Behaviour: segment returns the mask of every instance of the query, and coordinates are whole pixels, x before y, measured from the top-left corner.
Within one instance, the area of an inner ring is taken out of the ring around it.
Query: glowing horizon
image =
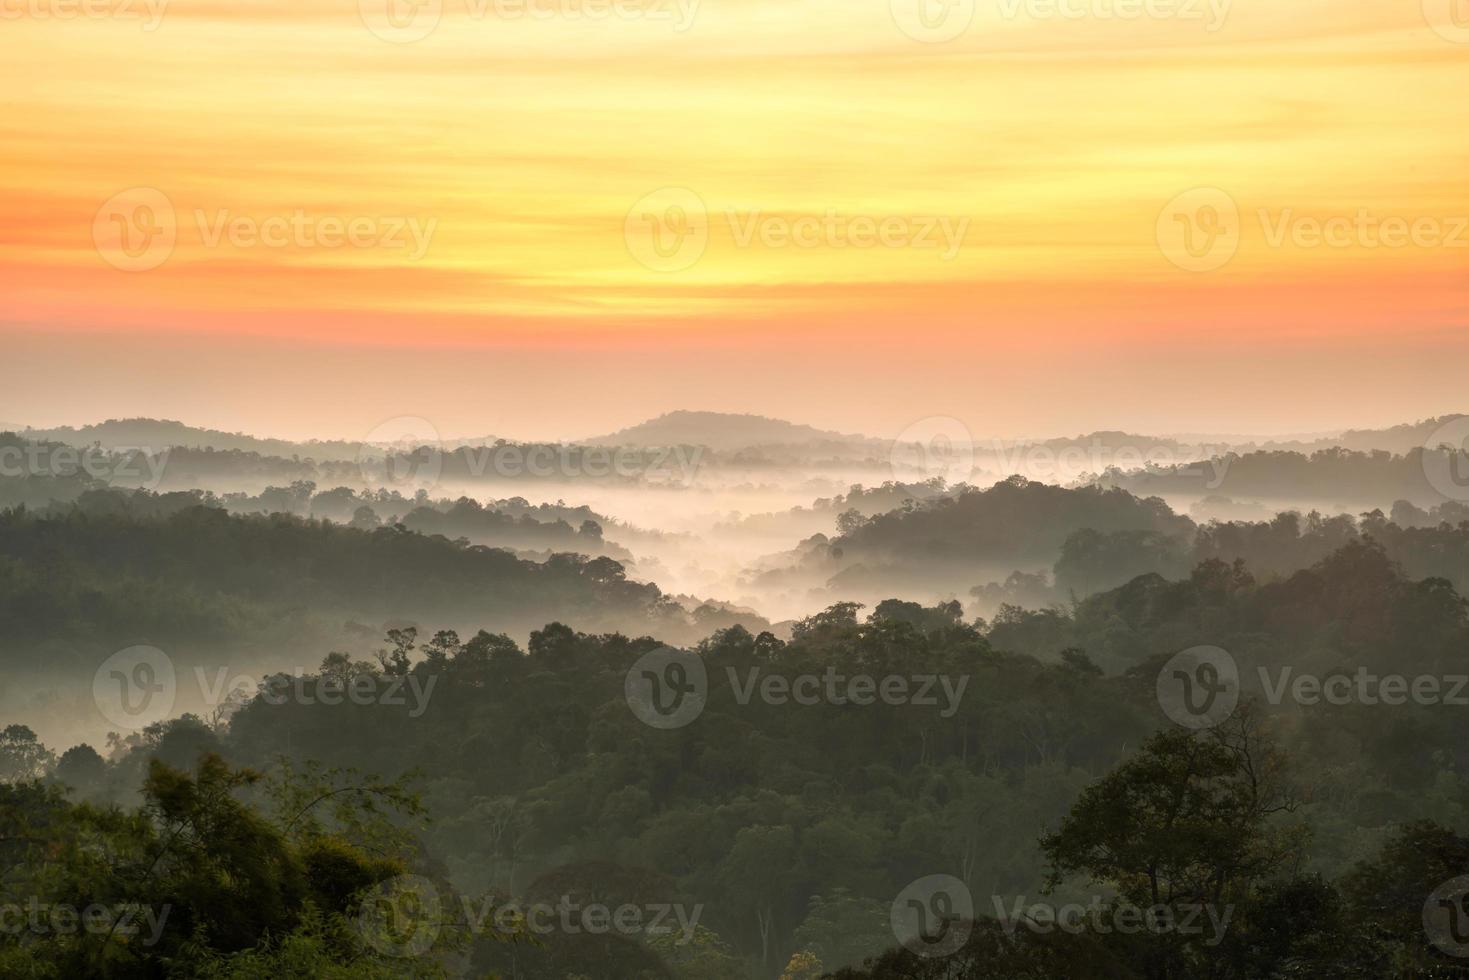
[[[366,365],[373,351],[501,353],[554,372],[559,358],[667,355],[668,370],[819,354],[863,386],[893,384],[892,418],[933,384],[910,380],[940,346],[952,361],[1075,355],[1049,366],[1066,389],[1090,350],[1139,366],[1230,360],[1242,345],[1276,347],[1299,368],[1315,345],[1346,380],[1387,364],[1416,366],[1425,376],[1365,402],[1343,389],[1334,406],[1344,427],[1401,408],[1450,411],[1452,391],[1404,403],[1401,392],[1451,382],[1469,322],[1469,112],[1453,101],[1469,76],[1469,23],[1445,0],[1378,10],[1220,0],[885,0],[852,4],[750,0],[439,0],[386,10],[400,0],[312,0],[304,5],[106,0],[107,17],[49,18],[77,0],[10,0],[7,11],[0,244],[8,304],[0,330],[53,366],[69,346],[163,345],[180,337],[219,351],[302,343]],[[840,407],[780,399],[788,380],[751,384],[715,366],[712,405],[829,422]],[[1086,409],[1081,401],[1004,419],[1032,430],[1063,426]],[[679,405],[621,397],[620,422]],[[157,413],[177,412],[182,394],[160,384]],[[240,407],[235,427],[284,428]],[[25,402],[0,414],[45,414],[22,385]],[[474,411],[463,394],[447,415]],[[1294,430],[1326,420],[1308,410]]]

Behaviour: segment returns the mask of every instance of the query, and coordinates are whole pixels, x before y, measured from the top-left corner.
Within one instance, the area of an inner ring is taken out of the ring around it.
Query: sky
[[[1469,328],[1469,0],[727,0],[0,0],[0,341],[7,353],[0,422],[51,426],[141,414],[284,437],[361,435],[393,415],[423,416],[445,434],[565,437],[606,432],[677,407],[757,413],[888,436],[929,415],[959,416],[979,435],[1049,435],[1102,429],[1283,433],[1388,424],[1462,410]]]

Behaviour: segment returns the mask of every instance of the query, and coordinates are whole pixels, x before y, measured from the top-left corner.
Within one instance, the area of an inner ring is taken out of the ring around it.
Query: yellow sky
[[[1027,356],[1100,339],[1141,363],[1162,344],[1182,357],[1211,358],[1241,339],[1329,343],[1358,353],[1345,369],[1365,369],[1407,346],[1437,368],[1446,349],[1463,353],[1469,273],[1469,0],[1382,3],[1238,0],[528,0],[312,0],[268,3],[191,0],[0,0],[0,259],[7,302],[0,330],[112,337],[189,333],[229,344],[253,337],[298,338],[342,350],[389,347],[574,352],[678,349],[772,354],[931,341],[968,357]],[[894,362],[885,354],[846,365],[870,382]]]

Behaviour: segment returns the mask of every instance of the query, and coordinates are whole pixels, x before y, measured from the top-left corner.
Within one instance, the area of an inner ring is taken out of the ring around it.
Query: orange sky
[[[1101,427],[1283,431],[1390,422],[1463,408],[1463,376],[1469,345],[1469,0],[1363,4],[1341,0],[662,0],[257,0],[0,0],[0,330],[14,357],[0,422],[78,422],[119,414],[154,414],[270,433],[352,435],[395,413],[433,418],[446,433],[584,434],[678,406],[747,410],[890,435],[924,414],[959,414],[979,433],[1045,433]]]

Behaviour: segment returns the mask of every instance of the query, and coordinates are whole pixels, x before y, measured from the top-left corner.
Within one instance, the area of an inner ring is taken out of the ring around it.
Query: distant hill
[[[1186,436],[1174,435],[1174,439],[1194,439],[1210,445],[1228,445],[1241,452],[1256,450],[1301,452],[1308,453],[1335,446],[1361,452],[1382,451],[1403,455],[1419,448],[1425,448],[1425,443],[1436,429],[1464,416],[1461,412],[1379,429],[1355,429],[1312,435],[1267,437],[1224,435]]]
[[[361,447],[361,442],[349,440],[317,440],[297,441],[257,437],[246,434],[199,427],[172,420],[144,418],[110,420],[80,427],[65,426],[48,429],[35,429],[17,425],[0,425],[0,432],[11,431],[36,441],[51,441],[82,447],[98,444],[108,449],[143,449],[152,452],[175,448],[252,452],[264,456],[288,459],[298,456],[320,461],[356,459]],[[482,438],[446,440],[442,443],[445,448],[493,443],[495,438],[487,436]]]
[[[978,454],[1008,453],[1020,447],[1041,447],[1058,452],[1074,446],[1088,449],[1167,448],[1190,458],[1227,447],[1239,452],[1267,450],[1309,453],[1336,445],[1356,451],[1384,450],[1402,455],[1422,446],[1435,429],[1464,415],[1446,415],[1382,429],[1348,430],[1332,436],[1254,440],[1243,436],[1149,436],[1119,431],[1099,431],[1074,437],[981,441],[974,446]],[[11,431],[30,439],[84,446],[99,444],[108,449],[146,449],[152,451],[181,447],[250,452],[279,458],[308,457],[318,461],[351,460],[358,455],[360,443],[349,440],[291,441],[205,428],[165,419],[114,419],[79,427],[31,428],[15,423],[0,423],[0,432]],[[845,434],[758,415],[679,410],[612,433],[585,440],[583,444],[603,446],[703,446],[718,452],[731,452],[754,447],[801,446],[826,443],[873,448],[883,441],[859,435]],[[495,436],[443,439],[444,449],[494,444]]]
[[[1438,428],[1464,416],[1462,412],[1400,425],[1381,430],[1347,430],[1336,442],[1346,448],[1363,451],[1377,449],[1403,454],[1415,448],[1425,447],[1425,442]]]
[[[305,443],[259,437],[192,426],[173,420],[145,418],[110,419],[110,420],[80,427],[65,426],[48,429],[15,429],[29,438],[50,440],[78,446],[98,444],[110,449],[128,449],[143,448],[153,452],[175,447],[204,448],[245,451],[288,458],[295,455],[311,455],[321,458],[352,458],[357,450],[357,444],[338,441]]]
[[[1117,430],[1100,430],[1071,437],[1059,437],[1042,440],[1014,440],[1013,445],[1043,447],[1058,451],[1073,447],[1116,450],[1155,447],[1164,447],[1182,452],[1196,450],[1198,443],[1189,443],[1170,436],[1147,435]]]
[[[144,635],[186,646],[227,642],[243,630],[261,636],[285,623],[382,622],[399,618],[465,629],[479,623],[520,636],[551,622],[570,623],[593,632],[655,632],[675,643],[694,643],[711,631],[653,584],[627,580],[624,567],[615,560],[562,552],[541,563],[518,558],[509,551],[384,527],[371,531],[284,515],[231,515],[218,508],[197,505],[198,496],[150,497],[102,490],[57,518],[34,511],[7,515],[0,536],[0,665],[15,666],[28,638],[49,637],[87,645],[111,645],[117,635]],[[21,571],[44,555],[64,555],[66,560],[40,577]],[[758,616],[731,612],[719,626],[741,622],[756,633],[770,625]]]
[[[823,442],[867,442],[865,437],[822,430],[809,426],[756,415],[681,410],[668,413],[643,423],[606,435],[584,440],[587,445],[625,445],[648,446],[699,445],[718,451],[732,451],[748,447]]]
[[[1206,450],[1216,452],[1227,449],[1243,453],[1258,451],[1278,451],[1308,453],[1337,446],[1360,452],[1385,451],[1401,455],[1424,446],[1427,439],[1437,428],[1464,416],[1460,413],[1379,429],[1358,429],[1306,435],[1270,437],[1222,433],[1146,435],[1121,431],[1098,431],[1077,436],[1046,439],[1019,439],[998,441],[1010,448],[1036,446],[1058,451],[1071,447],[1118,449],[1135,449],[1155,447],[1173,449],[1185,455],[1194,455]],[[976,449],[988,450],[992,444],[981,442]]]

